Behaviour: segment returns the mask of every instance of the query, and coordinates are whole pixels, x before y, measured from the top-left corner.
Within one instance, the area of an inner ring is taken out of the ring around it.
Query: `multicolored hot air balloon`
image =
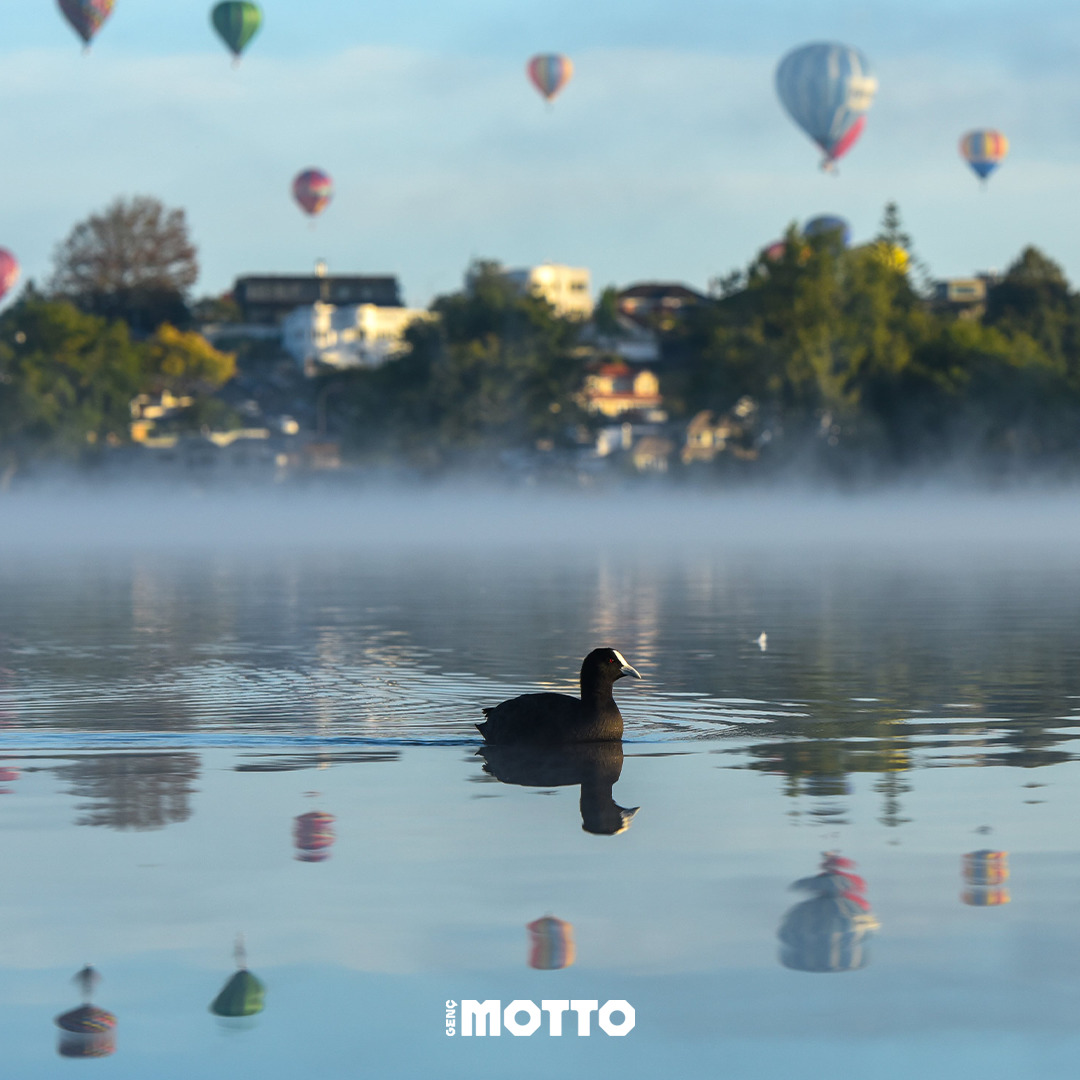
[[[546,970],[555,970],[564,968],[573,964],[575,957],[575,949],[572,924],[551,916],[545,916],[527,925],[530,936],[529,966],[535,969]]]
[[[998,167],[1008,154],[1009,146],[1008,139],[1001,133],[992,129],[970,131],[961,138],[959,146],[961,155],[976,174],[984,181]]]
[[[333,828],[335,820],[334,816],[321,811],[312,811],[298,816],[294,822],[294,841],[297,853],[295,857],[300,861],[309,862],[325,861],[330,855],[330,849],[335,839]]]
[[[811,898],[795,905],[785,914],[778,933],[781,943],[780,960],[785,967],[808,972],[838,972],[854,970],[865,966],[869,959],[866,947],[870,938],[880,926],[865,895],[866,883],[854,870],[854,862],[833,852],[824,853],[820,874],[794,882],[792,888],[811,893]]]
[[[832,234],[838,235],[844,247],[849,245],[851,237],[851,226],[844,218],[834,215],[820,215],[807,221],[803,228],[803,235],[807,237],[822,236]]]
[[[965,887],[961,894],[962,901],[971,906],[996,906],[1010,903],[1010,891],[1003,885],[1009,879],[1008,852],[985,849],[964,854],[962,871]]]
[[[825,152],[822,169],[831,170],[835,162],[849,150],[862,132],[868,111],[879,85],[865,56],[859,50],[837,43],[814,43],[793,50],[782,59],[776,71],[776,89],[781,102],[791,117]]]
[[[92,39],[100,29],[114,8],[115,0],[58,0],[60,9],[67,20],[83,40],[84,45],[88,48]]]
[[[533,57],[527,64],[527,73],[530,79],[544,98],[550,102],[571,79],[573,72],[573,64],[569,58],[559,54],[540,54]]]
[[[0,248],[0,300],[4,297],[18,281],[20,274],[20,267],[16,258],[6,249]]]
[[[306,213],[314,217],[323,211],[333,197],[333,182],[327,173],[315,168],[310,168],[300,173],[294,180],[292,189],[294,198]]]
[[[238,62],[242,52],[261,27],[262,14],[258,6],[248,0],[229,0],[218,4],[211,10],[211,23],[235,57],[234,62]]]
[[[115,1015],[90,1003],[90,998],[95,987],[100,980],[100,975],[91,967],[87,966],[75,975],[74,980],[81,989],[85,1001],[82,1005],[56,1017],[55,1022],[60,1029],[58,1052],[61,1056],[73,1058],[91,1058],[111,1055],[116,1050],[116,1031],[117,1019]]]

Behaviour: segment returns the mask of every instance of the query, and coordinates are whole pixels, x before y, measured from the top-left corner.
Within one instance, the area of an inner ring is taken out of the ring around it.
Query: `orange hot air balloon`
[[[333,196],[333,182],[328,174],[317,168],[310,168],[298,174],[294,180],[292,190],[295,199],[305,212],[313,217],[318,215],[326,208]]]
[[[527,72],[531,81],[544,98],[550,102],[571,79],[573,72],[573,63],[569,58],[559,54],[540,54],[532,58],[527,65]]]

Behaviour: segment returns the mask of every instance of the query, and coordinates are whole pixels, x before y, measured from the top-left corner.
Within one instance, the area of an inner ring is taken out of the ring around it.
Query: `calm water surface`
[[[0,566],[0,997],[5,1076],[39,1078],[89,1069],[119,1077],[520,1077],[776,1077],[845,1068],[870,1076],[1072,1077],[1080,1045],[1078,786],[1080,558],[1066,544],[1034,552],[1023,544],[727,543],[721,532],[707,542],[466,545],[428,542],[250,549],[132,544],[7,551]],[[645,678],[618,684],[628,740],[618,748],[561,755],[483,755],[473,725],[481,706],[536,687],[572,688],[583,653],[600,643],[619,646]],[[637,1012],[628,1035],[567,1034],[470,1038],[445,1036],[445,1000],[625,999]],[[88,962],[103,975],[92,1002],[116,1015],[115,1051],[96,1066],[60,1057],[54,1017],[81,1003],[70,976]],[[237,936],[266,992],[264,1009],[245,1019],[219,1019],[209,1007],[233,972]],[[824,851],[838,852],[850,877],[817,877]]]

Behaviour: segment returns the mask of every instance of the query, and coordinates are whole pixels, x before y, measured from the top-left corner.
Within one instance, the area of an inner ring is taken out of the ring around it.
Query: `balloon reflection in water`
[[[297,850],[296,859],[306,862],[317,862],[327,860],[331,853],[329,849],[333,845],[335,838],[333,827],[335,820],[334,816],[320,811],[312,811],[298,816],[294,822],[294,842]]]
[[[785,967],[808,972],[839,972],[864,968],[869,959],[866,949],[869,939],[880,924],[872,912],[865,896],[866,882],[852,871],[855,863],[832,852],[824,854],[820,874],[796,881],[791,888],[810,893],[812,897],[794,906],[785,914],[778,933],[782,946],[779,958]]]
[[[573,927],[569,922],[550,916],[545,916],[527,925],[530,935],[529,966],[535,969],[546,970],[562,969],[573,964],[576,955],[573,937]]]
[[[55,1021],[59,1028],[58,1052],[61,1056],[76,1058],[105,1057],[115,1052],[117,1019],[115,1015],[90,1003],[92,992],[100,980],[100,976],[93,967],[87,966],[77,973],[73,980],[81,988],[84,1001],[82,1005],[58,1016]]]
[[[19,779],[21,774],[18,768],[0,763],[0,794],[7,794],[11,793],[12,789],[3,785],[11,783]]]
[[[1002,886],[1009,876],[1008,853],[1003,851],[994,851],[985,849],[968,853],[963,856],[962,874],[966,885],[960,896],[964,903],[973,906],[996,906],[1010,903],[1011,898],[1008,889]]]
[[[242,936],[237,939],[234,953],[238,969],[230,978],[210,1006],[210,1011],[222,1018],[239,1018],[253,1016],[263,1010],[266,989],[264,984],[246,968],[246,952]]]

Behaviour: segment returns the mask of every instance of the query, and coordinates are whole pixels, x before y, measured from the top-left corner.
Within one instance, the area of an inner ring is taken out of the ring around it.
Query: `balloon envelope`
[[[233,54],[238,58],[260,27],[262,18],[260,8],[254,3],[243,0],[218,3],[212,10],[211,19],[213,26]]]
[[[322,212],[333,197],[333,184],[329,175],[318,169],[311,168],[301,172],[293,181],[293,196],[307,214],[314,216]]]
[[[87,46],[114,9],[115,0],[59,0],[59,8]]]
[[[1007,156],[1009,147],[1008,139],[1001,133],[992,129],[970,131],[960,139],[960,154],[980,178],[985,180]]]
[[[803,233],[807,238],[835,233],[839,236],[845,248],[849,245],[851,237],[851,228],[849,224],[844,218],[834,215],[820,215],[807,221],[803,228]]]
[[[865,127],[865,114],[871,106],[878,84],[867,59],[859,50],[837,43],[813,43],[793,50],[782,59],[776,71],[776,89],[781,102],[791,117],[823,150],[826,168],[849,150]]]
[[[551,101],[569,81],[573,73],[573,64],[569,58],[559,54],[540,54],[532,58],[527,65],[527,72],[530,79],[546,100]]]
[[[569,922],[550,916],[545,916],[527,925],[530,935],[529,967],[542,970],[556,970],[570,966],[575,960],[575,947],[573,937],[573,927]]]
[[[8,250],[0,248],[0,300],[4,297],[18,281],[20,274],[20,267],[18,261]]]
[[[221,1017],[239,1017],[255,1015],[264,1009],[265,986],[259,979],[245,969],[241,969],[231,977],[210,1006],[212,1012]]]

